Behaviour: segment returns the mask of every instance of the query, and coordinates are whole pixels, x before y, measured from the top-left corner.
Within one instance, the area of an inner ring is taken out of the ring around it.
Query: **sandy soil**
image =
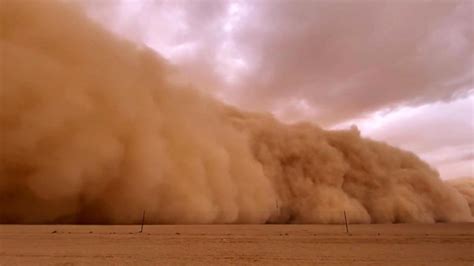
[[[206,264],[250,264],[267,265],[284,264],[299,265],[303,264],[332,265],[346,265],[351,264],[370,265],[474,265],[474,224],[448,224],[420,225],[398,224],[394,225],[350,225],[351,234],[346,234],[344,225],[241,225],[146,225],[143,233],[138,233],[140,226],[96,226],[74,225],[0,225],[0,265],[120,265],[125,264],[129,265]]]

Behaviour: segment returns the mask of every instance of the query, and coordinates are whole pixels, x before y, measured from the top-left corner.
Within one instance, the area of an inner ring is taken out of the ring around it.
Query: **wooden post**
[[[145,218],[145,211],[144,209],[143,213],[141,227],[140,233],[144,232],[143,231],[144,224]]]
[[[347,218],[346,211],[344,210],[345,225],[346,227],[346,233],[349,233],[348,223]]]

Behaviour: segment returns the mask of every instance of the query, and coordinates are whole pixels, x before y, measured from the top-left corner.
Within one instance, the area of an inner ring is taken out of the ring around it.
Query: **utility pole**
[[[144,232],[143,231],[144,224],[145,218],[145,211],[144,209],[143,213],[141,227],[140,233]]]
[[[344,210],[345,225],[346,229],[346,233],[349,233],[348,223],[347,218],[346,211]]]

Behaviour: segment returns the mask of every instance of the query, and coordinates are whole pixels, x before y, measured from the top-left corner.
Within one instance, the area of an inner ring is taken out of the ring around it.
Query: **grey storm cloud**
[[[330,124],[356,117],[384,108],[410,104],[416,104],[449,99],[465,93],[472,88],[474,47],[472,15],[472,2],[441,1],[437,2],[407,1],[355,1],[349,2],[301,1],[252,2],[248,16],[235,35],[235,41],[257,68],[243,82],[242,90],[238,90],[236,97],[243,105],[253,106],[265,103],[270,110],[276,109],[289,98],[301,99],[316,110],[313,118],[317,123]]]
[[[194,83],[199,82],[206,88],[217,93],[224,101],[252,110],[273,112],[285,120],[310,119],[321,125],[331,125],[347,120],[360,117],[383,108],[393,108],[403,105],[415,105],[465,96],[473,88],[474,51],[472,1],[229,1],[144,1],[136,11],[107,20],[109,24],[122,26],[116,30],[133,39],[153,44],[159,44],[190,49],[188,53],[183,53],[174,60]],[[237,82],[226,84],[224,76],[232,71],[219,61],[227,55],[232,60],[240,60],[245,65],[235,73]],[[122,7],[133,6],[135,1],[122,1]],[[231,30],[224,30],[228,23],[232,23]]]

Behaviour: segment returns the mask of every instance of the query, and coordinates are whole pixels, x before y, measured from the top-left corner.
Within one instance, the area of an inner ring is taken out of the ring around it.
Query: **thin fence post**
[[[141,227],[140,233],[144,232],[143,231],[144,224],[145,218],[145,211],[144,209],[143,213]]]
[[[344,210],[345,225],[346,229],[346,233],[349,233],[349,230],[347,218],[346,211]]]

